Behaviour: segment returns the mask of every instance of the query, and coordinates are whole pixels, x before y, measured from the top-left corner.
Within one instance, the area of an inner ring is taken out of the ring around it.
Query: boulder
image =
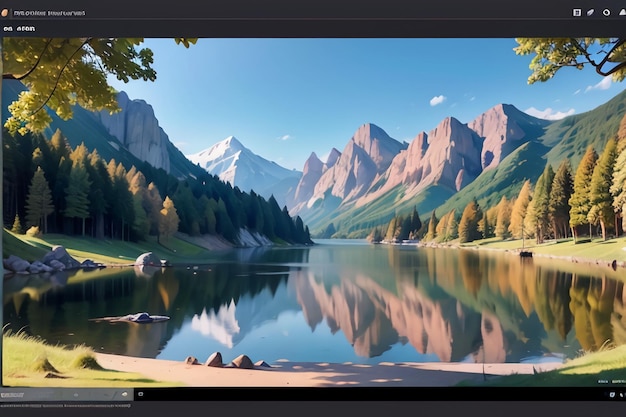
[[[46,265],[39,261],[35,261],[28,267],[28,271],[33,274],[38,274],[44,272],[48,272],[52,271],[52,268]]]
[[[17,273],[21,273],[28,272],[28,268],[30,267],[30,263],[14,255],[10,255],[9,258],[3,260],[4,267],[9,270]]]
[[[48,266],[52,268],[53,271],[64,271],[66,268],[64,264],[62,262],[55,259],[53,259],[48,262],[47,263]]]
[[[185,363],[189,365],[195,365],[199,364],[198,359],[192,356],[188,356],[185,360]]]
[[[43,263],[52,267],[59,270],[51,264],[55,261],[59,262],[64,265],[64,269],[76,269],[80,268],[81,264],[77,260],[70,256],[66,249],[62,246],[54,246],[51,251],[44,256],[42,260]]]
[[[271,368],[271,366],[266,362],[262,360],[258,361],[254,364],[256,367]]]
[[[254,369],[254,365],[250,358],[247,356],[242,354],[233,360],[231,363],[234,367],[242,369]]]
[[[151,252],[141,254],[136,260],[134,265],[153,266],[160,267],[161,265],[161,260],[155,255]]]
[[[85,259],[81,264],[81,268],[86,269],[93,269],[98,268],[102,265],[100,264],[98,264],[93,261],[89,259]]]
[[[215,353],[211,354],[205,363],[205,366],[216,367],[223,367],[223,365],[222,356],[220,352],[213,352]]]

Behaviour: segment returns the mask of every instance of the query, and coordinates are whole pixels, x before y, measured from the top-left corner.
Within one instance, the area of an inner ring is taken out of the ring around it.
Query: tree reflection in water
[[[258,309],[241,306],[241,299],[253,300],[263,293],[274,299],[280,286],[285,287],[292,300],[275,300],[282,309],[300,308],[306,326],[313,332],[323,321],[332,333],[341,333],[359,357],[377,357],[400,343],[408,343],[419,354],[434,354],[442,361],[513,362],[554,352],[574,357],[579,349],[594,351],[609,343],[619,345],[626,343],[626,296],[614,270],[570,265],[556,266],[551,262],[483,251],[368,246],[355,247],[276,248],[232,253],[209,265],[199,265],[195,268],[170,268],[146,270],[108,270],[49,276],[17,276],[3,281],[3,304],[4,320],[9,329],[40,336],[54,344],[85,343],[99,350],[153,358],[193,317],[208,316],[229,305],[242,333],[230,341],[235,344],[263,320]],[[140,311],[169,315],[170,322],[143,326],[94,324],[86,318],[129,314]]]

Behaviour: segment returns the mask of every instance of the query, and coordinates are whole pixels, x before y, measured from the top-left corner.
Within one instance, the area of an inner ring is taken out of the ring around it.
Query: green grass
[[[140,254],[147,252],[154,252],[159,258],[169,260],[173,262],[183,262],[201,259],[206,259],[211,256],[210,252],[206,249],[174,237],[161,244],[157,243],[156,238],[150,238],[146,241],[136,242],[125,242],[117,240],[104,240],[87,237],[70,236],[58,234],[46,234],[41,237],[32,237],[24,235],[15,235],[4,228],[3,239],[3,257],[14,254],[30,261],[39,259],[55,245],[61,245],[65,247],[70,255],[81,262],[86,259],[107,264],[132,264]]]
[[[586,354],[565,364],[562,368],[532,375],[511,375],[496,378],[481,385],[490,386],[513,387],[542,386],[567,387],[600,387],[598,380],[608,380],[610,385],[613,381],[621,386],[626,385],[624,382],[616,382],[626,380],[626,344],[615,348]]]
[[[8,332],[3,335],[2,370],[2,381],[5,386],[52,387],[168,387],[181,385],[177,383],[152,380],[140,374],[123,372],[103,369],[98,363],[92,350],[84,345],[74,347],[62,346],[50,346],[40,339],[23,334],[25,333],[13,334]]]
[[[503,240],[494,238],[476,241],[461,245],[464,247],[476,247],[505,250],[516,250],[521,249],[523,245],[525,249],[537,254],[561,257],[566,258],[578,258],[582,260],[601,260],[609,262],[613,260],[623,261],[626,257],[626,236],[605,241],[597,238],[574,244],[573,239],[563,239],[556,241],[550,241],[540,245],[537,245],[534,239],[526,239],[523,244],[521,240]]]
[[[12,253],[30,262],[42,258],[47,253],[48,249],[47,247],[42,247],[36,244],[30,243],[8,231],[5,228],[2,239],[3,258],[8,258]]]

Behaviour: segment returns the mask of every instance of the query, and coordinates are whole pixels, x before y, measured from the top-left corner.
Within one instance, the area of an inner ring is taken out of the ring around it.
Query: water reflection
[[[192,349],[220,347],[234,352],[239,344],[254,343],[255,349],[274,349],[277,357],[289,357],[323,345],[321,334],[327,330],[333,337],[328,359],[345,344],[350,345],[355,358],[389,358],[412,361],[425,357],[446,361],[515,362],[552,353],[573,357],[581,349],[594,351],[609,343],[618,345],[626,343],[625,296],[622,283],[611,269],[519,258],[505,254],[468,250],[423,249],[358,245],[322,245],[311,248],[283,248],[227,252],[215,263],[186,268],[121,269],[9,278],[3,284],[4,322],[14,331],[24,328],[28,333],[41,336],[51,343],[84,343],[98,350],[153,358],[166,351],[171,356],[193,354]],[[92,323],[87,318],[129,314],[140,311],[171,316],[169,322],[141,325]],[[285,338],[279,342],[266,340],[263,335],[278,326]],[[298,323],[281,319],[287,313],[300,315]],[[299,340],[287,338],[288,333],[299,333]],[[177,352],[179,344],[188,351]]]

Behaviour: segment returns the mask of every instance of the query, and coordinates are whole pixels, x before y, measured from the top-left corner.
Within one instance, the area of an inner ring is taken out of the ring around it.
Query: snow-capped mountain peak
[[[283,194],[279,189],[287,184],[294,186],[301,176],[301,172],[285,168],[256,154],[247,148],[234,136],[230,136],[225,139],[202,151],[192,155],[188,155],[187,158],[204,169],[211,174],[217,176],[222,180],[247,192],[251,190],[267,198],[273,194],[277,196]]]

